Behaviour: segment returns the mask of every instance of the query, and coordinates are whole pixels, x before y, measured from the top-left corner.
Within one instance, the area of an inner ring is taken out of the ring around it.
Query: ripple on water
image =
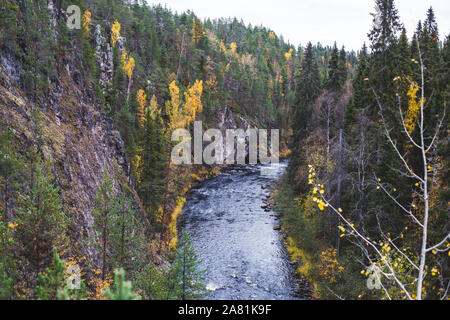
[[[182,228],[193,236],[192,244],[202,262],[200,267],[205,270],[205,283],[210,292],[207,299],[295,299],[292,274],[293,270],[288,262],[288,257],[280,240],[280,233],[272,229],[278,223],[272,212],[265,212],[261,207],[269,192],[264,186],[272,182],[284,172],[286,165],[281,164],[274,167],[263,166],[241,167],[229,170],[227,175],[220,175],[207,181],[198,189],[192,190],[189,194],[182,218]],[[268,175],[261,176],[261,167],[263,172]]]

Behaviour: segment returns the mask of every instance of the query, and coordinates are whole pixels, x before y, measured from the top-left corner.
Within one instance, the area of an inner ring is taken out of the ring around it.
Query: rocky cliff
[[[125,187],[135,194],[129,178],[129,163],[126,156],[124,144],[118,131],[114,129],[112,121],[105,116],[101,106],[97,103],[92,85],[82,79],[74,60],[66,59],[58,71],[57,79],[51,82],[45,96],[36,96],[33,101],[19,88],[18,81],[23,70],[20,64],[10,57],[3,54],[0,63],[0,115],[15,134],[24,152],[27,145],[37,144],[45,158],[52,161],[56,184],[60,186],[63,208],[67,215],[72,216],[74,223],[71,235],[75,240],[84,239],[92,233],[93,218],[91,214],[94,203],[97,188],[102,181],[105,169],[114,180],[116,190]],[[32,110],[39,110],[42,135],[38,142],[33,132]],[[140,203],[136,197],[136,204]]]

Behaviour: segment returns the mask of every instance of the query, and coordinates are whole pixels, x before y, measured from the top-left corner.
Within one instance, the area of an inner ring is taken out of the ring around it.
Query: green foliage
[[[52,268],[48,268],[42,273],[38,275],[36,291],[37,297],[41,300],[45,300],[56,299],[59,293],[65,289],[65,264],[60,258],[58,254],[56,248],[53,251],[53,257]]]
[[[123,189],[117,197],[114,190],[114,181],[108,176],[108,172],[105,172],[103,181],[97,190],[96,203],[93,213],[98,240],[93,239],[101,255],[101,261],[102,279],[104,280],[106,276],[113,268],[121,266],[125,268],[131,273],[138,268],[140,263],[142,263],[139,253],[142,249],[143,240],[142,227],[138,222],[133,204],[131,199]]]
[[[139,267],[142,262],[143,257],[139,253],[144,250],[143,245],[145,240],[143,238],[142,227],[136,216],[136,212],[131,197],[128,197],[125,190],[122,190],[117,203],[117,216],[115,218],[111,233],[111,254],[114,258],[114,265],[117,269],[120,266],[124,268],[130,274]]]
[[[165,269],[158,269],[153,262],[149,261],[144,267],[137,275],[136,282],[136,287],[139,291],[144,299],[149,300],[160,300],[168,298],[168,292],[167,281],[168,271]]]
[[[24,191],[20,192],[17,202],[16,219],[17,227],[15,236],[20,243],[20,247],[19,251],[22,257],[29,263],[33,270],[40,271],[48,264],[51,258],[53,248],[65,245],[65,231],[69,221],[61,207],[61,200],[59,196],[59,188],[54,186],[54,178],[50,171],[51,166],[50,162],[43,161],[39,152],[34,147],[28,154],[30,163],[27,169],[28,188]]]
[[[166,136],[164,133],[164,124],[159,112],[152,117],[151,112],[147,109],[144,120],[144,126],[142,130],[142,135],[139,141],[140,150],[139,154],[141,161],[140,183],[139,188],[139,193],[144,205],[148,210],[150,214],[150,224],[154,225],[156,221],[156,214],[162,203],[162,195],[164,188],[165,179],[167,172],[167,145]]]
[[[110,253],[111,233],[114,223],[117,217],[117,203],[115,199],[115,195],[113,193],[113,180],[108,176],[108,172],[105,170],[103,181],[97,190],[97,195],[95,199],[96,206],[93,211],[93,215],[96,229],[99,234],[99,239],[97,243],[97,246],[101,254],[102,280],[105,280],[106,276],[112,265],[111,257]]]
[[[428,10],[425,23],[419,25],[411,43],[403,29],[393,0],[375,0],[377,11],[374,15],[373,27],[369,34],[371,54],[364,45],[357,58],[359,63],[352,79],[353,93],[344,110],[336,97],[349,98],[351,93],[344,84],[354,57],[343,50],[339,53],[335,45],[328,63],[328,78],[325,83],[327,91],[322,91],[319,85],[306,84],[307,92],[296,90],[298,105],[309,103],[310,107],[294,110],[292,124],[293,134],[291,142],[292,153],[287,184],[298,186],[294,191],[283,188],[287,198],[280,197],[283,224],[292,240],[288,252],[309,262],[300,271],[314,282],[318,294],[326,299],[338,297],[367,299],[388,297],[383,290],[366,290],[364,277],[360,276],[358,268],[365,269],[374,262],[365,255],[367,244],[361,243],[360,249],[353,247],[353,236],[350,241],[333,235],[339,220],[329,208],[322,206],[320,214],[317,208],[318,190],[312,190],[305,183],[309,164],[317,166],[327,199],[365,236],[382,243],[396,234],[395,244],[416,263],[421,247],[417,237],[421,230],[399,211],[399,207],[381,190],[380,183],[384,186],[395,201],[415,214],[419,220],[423,219],[420,184],[414,184],[409,176],[415,173],[420,176],[423,172],[423,155],[415,149],[403,129],[401,116],[405,117],[411,109],[409,91],[413,83],[421,84],[420,61],[424,61],[424,96],[426,100],[424,110],[425,146],[430,144],[448,102],[448,81],[442,81],[447,73],[448,59],[442,59],[448,47],[439,48],[439,33],[432,8]],[[443,214],[449,204],[442,200],[448,183],[445,156],[448,140],[443,132],[447,127],[444,120],[436,137],[439,147],[427,154],[434,164],[425,170],[433,171],[432,194],[429,199],[431,212],[428,228],[429,243],[439,243],[448,233],[448,214]],[[431,299],[439,297],[436,288],[444,292],[446,286],[445,281],[439,284],[437,278],[448,279],[447,256],[435,254],[427,258],[428,267],[424,295]],[[307,265],[321,265],[317,252],[337,249],[337,259],[344,270],[330,282]],[[405,283],[408,290],[414,290],[415,268],[386,249],[386,259],[391,258],[397,275]],[[390,298],[402,299],[407,297],[392,281],[385,281]],[[384,123],[396,147],[411,169],[404,172],[404,164],[386,137]],[[420,143],[419,130],[412,130],[411,137]],[[303,68],[296,74],[299,80],[309,71]],[[331,112],[323,114],[323,105],[331,107]],[[302,66],[310,59],[307,49]],[[342,128],[342,145],[339,134]],[[292,203],[295,198],[297,206]]]
[[[183,235],[178,243],[174,254],[175,258],[169,275],[170,283],[169,287],[171,299],[191,300],[200,298],[206,294],[206,288],[203,282],[203,275],[205,271],[198,269],[200,261],[198,259],[197,255],[191,245],[191,239],[189,234],[183,232]]]
[[[115,273],[114,280],[114,285],[113,290],[107,289],[106,296],[109,300],[139,300],[142,298],[134,292],[132,288],[132,283],[125,280],[125,273],[124,269],[118,269],[113,273]]]
[[[321,86],[319,72],[316,60],[311,43],[308,43],[305,55],[301,65],[301,69],[296,82],[297,90],[295,100],[295,106],[292,111],[293,115],[292,125],[293,133],[290,143],[290,149],[292,150],[291,159],[289,166],[289,173],[293,182],[296,178],[296,170],[302,163],[303,154],[301,141],[307,137],[312,111],[312,105],[320,94]]]
[[[13,298],[14,297],[13,292],[13,286],[14,282],[12,278],[8,275],[6,267],[0,261],[0,300],[8,300]]]

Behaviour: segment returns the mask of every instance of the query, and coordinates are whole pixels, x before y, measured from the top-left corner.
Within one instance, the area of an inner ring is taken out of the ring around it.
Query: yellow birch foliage
[[[211,57],[207,56],[207,61],[204,68],[205,69],[206,77],[206,82],[205,84],[207,89],[210,91],[214,92],[217,84],[217,79],[212,66],[212,62]]]
[[[150,103],[150,107],[147,108],[148,112],[150,112],[152,118],[155,119],[155,116],[158,114],[160,114],[160,109],[158,108],[157,99],[155,95],[153,95],[151,100]]]
[[[405,125],[407,129],[409,134],[411,134],[414,130],[416,126],[418,117],[419,110],[422,103],[421,99],[417,100],[417,93],[419,89],[419,88],[415,82],[412,82],[409,88],[407,95],[409,98],[408,105],[408,109],[405,120]],[[425,99],[423,102],[425,103]]]
[[[183,197],[178,197],[176,201],[176,206],[172,213],[171,218],[171,220],[169,226],[169,232],[171,236],[170,239],[169,243],[169,247],[172,251],[176,246],[178,242],[177,231],[177,220],[182,213],[183,208],[186,201],[187,200]]]
[[[187,127],[189,124],[195,120],[196,114],[197,112],[201,112],[203,108],[201,100],[201,96],[203,91],[203,81],[196,80],[193,86],[190,87],[184,95],[185,97],[185,103],[183,107],[181,104],[180,93],[175,81],[172,82],[169,86],[169,90],[171,98],[166,104],[166,112],[169,118],[169,122],[170,129],[174,129],[183,128]]]
[[[91,22],[91,12],[89,10],[85,10],[84,14],[83,15],[82,25],[86,36],[89,36],[90,28],[89,26]]]
[[[234,42],[233,41],[230,45],[231,54],[235,54],[237,49],[237,44]]]
[[[201,100],[203,89],[203,81],[196,80],[193,86],[190,87],[185,94],[185,105],[184,109],[187,116],[186,120],[187,124],[191,123],[191,122],[195,121],[196,115],[197,112],[201,112],[203,108]]]
[[[120,31],[121,27],[120,23],[117,20],[113,23],[111,31],[111,43],[113,47],[114,47],[117,41],[120,37]]]
[[[135,66],[135,62],[134,58],[130,55],[128,55],[126,51],[124,51],[121,57],[123,69],[128,78],[131,79]]]
[[[180,128],[184,127],[182,124],[182,120],[180,114],[180,102],[179,89],[177,85],[175,80],[170,83],[169,88],[170,95],[171,97],[170,101],[166,101],[166,112],[169,118],[169,125],[171,129]]]
[[[89,292],[89,299],[92,300],[105,300],[105,293],[107,288],[111,287],[112,283],[113,285],[113,280],[111,274],[109,273],[105,276],[105,280],[102,280],[101,275],[100,277],[102,270],[99,268],[97,269],[92,270],[94,275],[90,281],[88,283],[89,286],[93,288],[93,289],[94,290]]]
[[[291,47],[289,51],[285,53],[285,57],[287,61],[288,60],[289,61],[292,57],[293,50]]]
[[[201,39],[206,35],[206,33],[203,28],[201,19],[198,19],[198,20],[194,18],[193,20],[192,33],[192,42],[196,43],[198,44]]]
[[[144,110],[145,108],[147,95],[145,94],[144,90],[140,89],[139,89],[137,93],[137,97],[136,98],[138,105],[138,109],[137,113],[138,121],[139,126],[142,126],[144,121]]]
[[[141,182],[142,164],[142,157],[140,155],[136,155],[134,159],[134,163],[136,170],[135,168],[136,173],[137,183],[140,184]]]
[[[273,31],[272,30],[269,34],[269,38],[271,39],[275,39],[276,37]]]
[[[336,276],[343,271],[344,271],[344,267],[340,266],[340,265],[337,259],[337,250],[335,249],[329,248],[324,251],[322,251],[320,259],[321,259],[321,263],[319,266],[320,275],[325,278],[329,280],[330,283],[336,282]]]

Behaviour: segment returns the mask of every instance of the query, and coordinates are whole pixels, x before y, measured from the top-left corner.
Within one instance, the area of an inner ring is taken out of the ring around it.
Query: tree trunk
[[[338,161],[338,176],[337,183],[336,202],[337,208],[341,208],[341,196],[342,176],[342,170],[343,150],[343,129],[339,129],[339,140]],[[337,237],[336,246],[337,251],[339,252],[340,242],[340,237]]]

